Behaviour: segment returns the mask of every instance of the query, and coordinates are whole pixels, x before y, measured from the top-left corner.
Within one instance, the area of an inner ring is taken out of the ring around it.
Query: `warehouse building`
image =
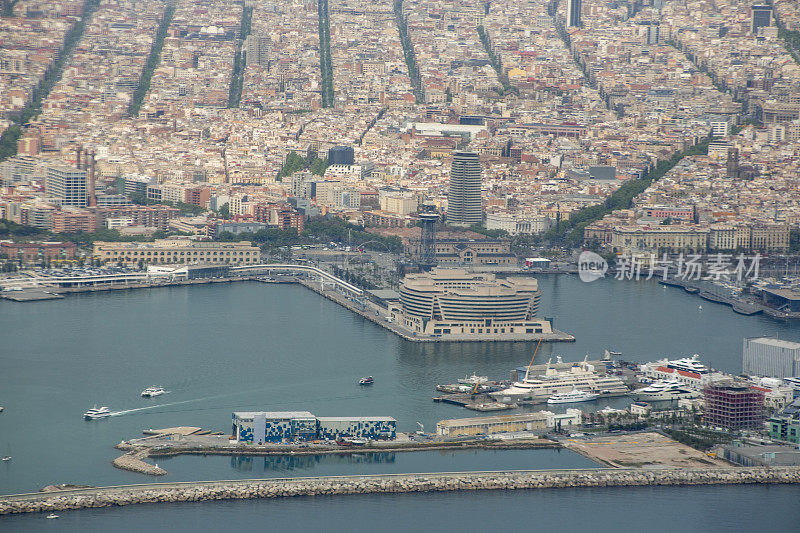
[[[319,440],[324,439],[337,440],[344,437],[377,440],[392,440],[396,438],[396,422],[394,418],[381,416],[373,417],[317,417],[308,411],[290,411],[286,412],[234,412],[232,416],[232,436],[239,442],[251,442],[255,444]]]
[[[459,436],[471,436],[553,429],[559,429],[575,425],[580,425],[582,421],[582,411],[575,409],[567,409],[566,413],[558,414],[548,411],[510,415],[503,415],[444,420],[437,423],[437,435],[454,437]]]
[[[768,337],[761,337],[757,338],[745,338],[743,342],[743,372],[747,374],[768,377],[782,378],[800,376],[800,343]]]
[[[394,418],[388,417],[317,417],[317,438],[321,439],[336,440],[342,437],[349,437],[374,440],[393,440],[396,436],[396,422]]]

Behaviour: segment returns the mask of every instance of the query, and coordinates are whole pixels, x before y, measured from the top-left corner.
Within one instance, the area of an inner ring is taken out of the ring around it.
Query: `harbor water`
[[[437,420],[477,415],[456,406],[432,402],[435,386],[472,373],[507,379],[512,368],[527,364],[535,346],[527,343],[411,343],[301,287],[252,283],[234,283],[76,295],[60,300],[22,304],[0,301],[1,362],[0,383],[0,455],[13,457],[0,465],[0,493],[35,491],[53,482],[102,485],[151,481],[144,476],[114,469],[109,462],[119,454],[112,446],[122,440],[141,436],[142,429],[187,425],[228,432],[232,410],[307,410],[321,416],[386,415],[397,418],[399,431],[416,431],[419,423],[432,432]],[[782,338],[800,340],[799,327],[764,317],[745,317],[677,290],[649,282],[603,280],[587,284],[572,276],[542,276],[542,315],[555,318],[555,326],[576,336],[576,343],[543,344],[536,358],[538,363],[560,354],[566,361],[600,357],[605,348],[621,352],[626,360],[646,361],[698,353],[704,363],[728,372],[740,372],[742,337],[779,334]],[[535,450],[520,457],[498,452],[448,458],[424,454],[413,460],[395,456],[391,471],[518,468],[571,467],[584,460],[570,453]],[[163,461],[170,481],[240,477],[246,471],[228,458],[185,457]],[[368,461],[330,462],[319,460],[295,475],[358,474],[377,467]],[[100,421],[84,421],[80,414],[94,405],[108,405],[115,416]],[[151,385],[162,385],[169,393],[153,399],[142,399],[139,392]],[[252,477],[269,477],[273,468],[254,458]],[[359,387],[356,382],[364,374],[376,377],[373,387]]]

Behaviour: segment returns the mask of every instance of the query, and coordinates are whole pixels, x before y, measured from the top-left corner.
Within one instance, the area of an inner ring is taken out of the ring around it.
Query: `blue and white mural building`
[[[232,416],[232,434],[238,442],[269,443],[308,441],[322,439],[336,440],[344,437],[375,440],[392,440],[396,438],[396,420],[391,417],[317,417],[308,411],[285,411],[283,412],[234,412]]]

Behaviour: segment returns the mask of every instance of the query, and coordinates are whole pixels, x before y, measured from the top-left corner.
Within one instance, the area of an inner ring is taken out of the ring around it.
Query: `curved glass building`
[[[512,277],[501,279],[490,273],[474,273],[461,269],[434,268],[431,272],[407,275],[400,283],[400,308],[395,310],[396,320],[417,335],[470,337],[476,340],[524,340],[538,338],[553,333],[549,323],[536,317],[541,296],[536,279],[531,277]]]

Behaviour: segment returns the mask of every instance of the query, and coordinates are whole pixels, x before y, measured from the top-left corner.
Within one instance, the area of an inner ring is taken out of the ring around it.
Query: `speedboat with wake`
[[[92,420],[105,418],[110,416],[111,413],[109,408],[105,406],[97,408],[96,404],[95,406],[87,411],[83,415],[86,420]]]
[[[149,387],[142,391],[141,396],[144,397],[151,398],[162,395],[166,392],[163,387]]]

